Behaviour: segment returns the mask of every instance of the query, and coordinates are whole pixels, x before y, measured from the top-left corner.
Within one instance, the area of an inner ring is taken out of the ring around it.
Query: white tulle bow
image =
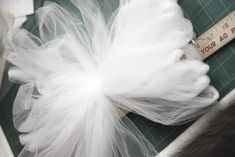
[[[57,4],[48,2],[36,12],[39,29],[40,39],[23,29],[17,29],[10,31],[6,44],[7,58],[15,67],[10,73],[10,79],[22,84],[21,85],[14,103],[13,116],[16,128],[23,133],[20,137],[20,141],[25,146],[19,157],[26,157],[152,157],[158,153],[151,144],[134,125],[122,112],[122,110],[132,111],[153,121],[164,124],[181,124],[194,119],[205,112],[215,102],[218,97],[217,91],[209,85],[209,79],[207,74],[209,67],[200,61],[194,60],[179,60],[183,53],[183,49],[193,37],[193,29],[190,21],[184,18],[182,11],[175,0],[127,0],[121,1],[119,6],[110,16],[105,16],[98,5],[91,0],[73,0],[73,6],[79,14],[73,14]]]

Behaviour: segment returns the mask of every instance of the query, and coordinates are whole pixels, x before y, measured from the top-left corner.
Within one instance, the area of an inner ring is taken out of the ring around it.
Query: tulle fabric
[[[192,39],[193,31],[191,23],[183,17],[182,11],[175,0],[140,0],[120,1],[120,6],[110,15],[105,17],[97,4],[90,0],[73,0],[73,4],[80,14],[73,14],[55,3],[47,2],[36,13],[39,28],[40,38],[37,37],[23,29],[16,29],[8,33],[8,39],[6,45],[8,61],[16,66],[9,72],[11,80],[22,84],[15,99],[13,113],[15,127],[21,132],[20,141],[25,146],[19,156],[24,157],[129,157],[150,157],[155,156],[157,152],[152,145],[122,112],[122,110],[132,111],[153,121],[164,124],[180,124],[194,119],[205,112],[215,102],[218,97],[217,91],[209,85],[209,79],[206,74],[209,68],[206,64],[196,60],[179,60],[183,53],[183,48]]]

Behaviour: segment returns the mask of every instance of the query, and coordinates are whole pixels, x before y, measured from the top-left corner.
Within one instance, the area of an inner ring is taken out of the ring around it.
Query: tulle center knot
[[[84,81],[84,86],[86,91],[89,92],[94,93],[101,92],[101,81],[100,77],[92,75],[91,76],[87,76],[85,80]]]
[[[89,94],[101,93],[101,80],[99,76],[99,75],[92,73],[81,73],[74,71],[76,72],[69,72],[65,74],[54,76],[51,78],[49,84],[50,84],[51,90],[55,91],[57,89],[65,89],[84,93]]]

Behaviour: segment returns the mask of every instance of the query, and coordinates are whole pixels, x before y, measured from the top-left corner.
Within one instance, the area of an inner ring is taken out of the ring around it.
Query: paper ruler
[[[235,38],[235,10],[232,12],[216,24],[207,31],[197,38],[198,39],[192,40],[191,44],[197,49],[199,54],[200,54],[202,60],[206,59],[208,57],[218,50],[219,49]]]

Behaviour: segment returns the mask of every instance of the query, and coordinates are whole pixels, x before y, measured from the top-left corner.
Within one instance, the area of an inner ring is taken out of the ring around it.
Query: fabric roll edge
[[[204,115],[187,129],[178,137],[163,150],[155,157],[178,157],[177,153],[181,155],[182,151],[186,151],[186,147],[188,152],[189,151],[187,147],[192,143],[195,143],[201,135],[205,134],[210,127],[214,127],[210,125],[217,118],[226,112],[230,110],[229,109],[235,105],[235,88],[222,99]],[[207,141],[214,140],[213,138],[217,138],[215,137],[208,137]],[[201,153],[197,151],[197,155],[193,155],[196,156]],[[204,147],[203,145],[200,147]],[[203,148],[200,150],[204,150]]]
[[[5,66],[5,62],[6,63],[4,58],[3,55],[4,48],[3,41],[4,36],[6,35],[8,30],[13,27],[14,19],[14,17],[9,13],[5,11],[1,10],[0,11],[0,21],[2,28],[1,26],[0,33],[0,88],[1,90],[1,86],[4,73]]]

